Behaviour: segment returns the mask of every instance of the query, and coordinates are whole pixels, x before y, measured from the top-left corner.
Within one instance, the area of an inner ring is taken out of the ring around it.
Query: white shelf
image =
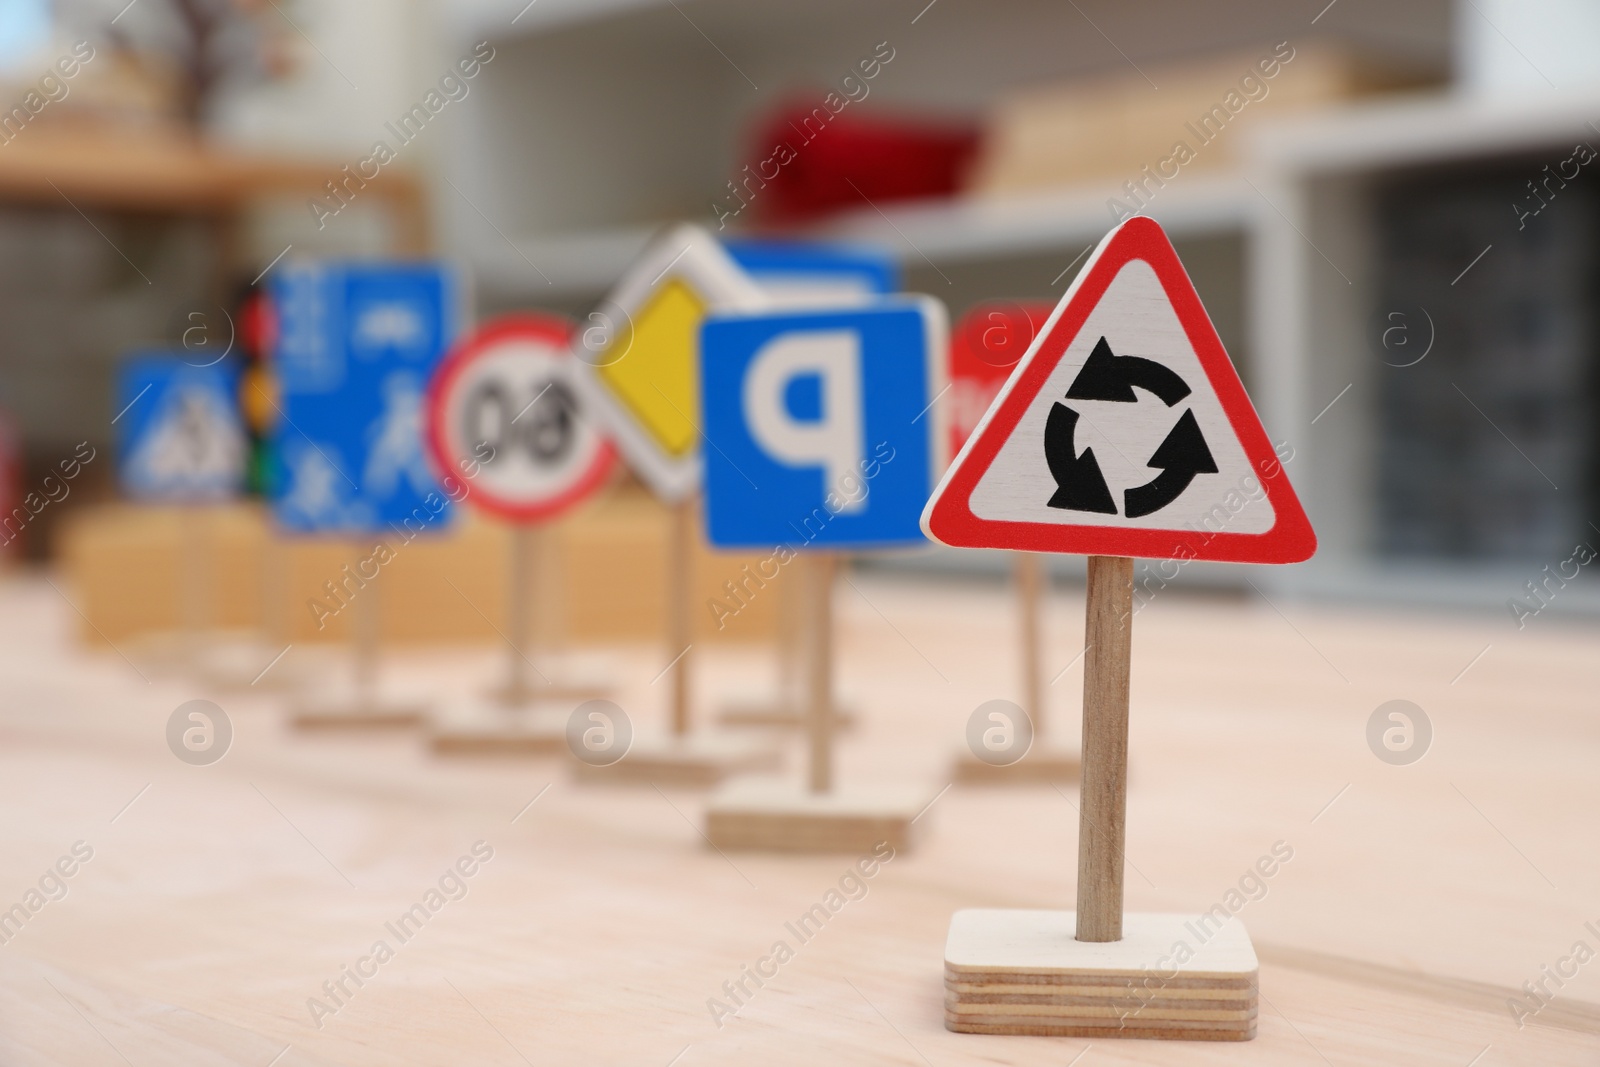
[[[1116,189],[1108,179],[1103,185],[1082,186],[1047,194],[1005,198],[973,198],[888,205],[880,211],[868,205],[801,232],[805,236],[873,244],[887,249],[908,266],[1022,255],[1054,249],[1070,251],[1065,263],[1081,248],[1099,239],[1114,223],[1106,201]],[[640,226],[591,231],[562,236],[488,241],[473,251],[473,265],[482,290],[498,297],[567,300],[603,294],[643,248],[656,228]],[[1247,181],[1236,175],[1182,175],[1159,192],[1149,213],[1177,237],[1246,229],[1264,205]]]

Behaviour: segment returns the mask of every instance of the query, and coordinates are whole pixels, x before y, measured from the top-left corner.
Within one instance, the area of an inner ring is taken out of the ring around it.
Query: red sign
[[[1107,555],[1268,563],[1298,562],[1315,552],[1315,535],[1276,453],[1190,280],[1162,229],[1150,218],[1136,217],[1118,226],[1101,242],[946,473],[923,513],[923,530],[937,541],[957,546]]]
[[[614,449],[584,406],[570,349],[574,326],[570,321],[552,316],[524,314],[501,317],[485,324],[448,354],[430,385],[428,438],[433,457],[442,472],[468,485],[468,500],[508,519],[527,522],[550,518],[584,498],[602,484],[614,460]]]
[[[1050,304],[995,301],[978,305],[967,312],[957,324],[952,335],[949,364],[950,398],[946,408],[949,412],[949,456],[956,456],[1015,367],[1030,346],[1053,309]]]

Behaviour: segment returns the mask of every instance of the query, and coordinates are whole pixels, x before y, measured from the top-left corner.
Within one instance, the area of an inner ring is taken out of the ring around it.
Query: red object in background
[[[958,323],[952,335],[948,370],[950,382],[949,455],[954,459],[1054,309],[1053,303],[993,301],[974,306]]]
[[[839,210],[899,200],[950,196],[959,190],[980,143],[979,129],[973,124],[861,117],[848,108],[835,114],[819,104],[789,104],[756,127],[746,166],[731,184],[738,190],[725,189],[719,202],[730,212],[741,213],[741,198],[758,219],[769,222],[796,222]]]

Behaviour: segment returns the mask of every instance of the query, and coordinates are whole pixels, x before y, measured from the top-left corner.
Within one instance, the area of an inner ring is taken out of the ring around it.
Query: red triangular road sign
[[[1299,562],[1315,552],[1316,537],[1289,480],[1277,455],[1195,290],[1163,230],[1150,218],[1136,216],[1104,237],[947,472],[923,512],[922,528],[932,538],[948,545],[1086,554],[1267,563]]]

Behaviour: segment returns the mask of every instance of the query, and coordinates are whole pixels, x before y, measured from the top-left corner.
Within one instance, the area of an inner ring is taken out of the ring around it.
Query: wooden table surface
[[[71,644],[72,607],[38,575],[0,583],[0,908],[10,908],[79,840],[94,853],[0,950],[0,1064],[59,1064],[708,1064],[1440,1064],[1600,1064],[1600,962],[1585,962],[1550,1004],[1520,1027],[1508,1004],[1573,953],[1577,941],[1600,951],[1600,628],[1538,617],[1519,633],[1507,616],[1404,613],[1162,594],[1135,618],[1128,847],[1128,909],[1202,912],[1220,901],[1278,843],[1294,853],[1239,911],[1261,957],[1259,1038],[1245,1046],[969,1036],[943,1030],[942,947],[951,912],[964,907],[1072,907],[1075,886],[1076,789],[945,787],[969,712],[985,699],[1016,696],[1011,602],[998,587],[852,575],[838,587],[840,679],[865,721],[840,744],[839,780],[921,782],[930,801],[920,848],[890,860],[804,944],[785,927],[836,888],[855,858],[716,853],[699,834],[700,794],[576,785],[559,761],[439,762],[410,737],[331,740],[291,735],[274,696],[208,693],[180,677],[138,674],[114,652],[84,653]],[[1058,734],[1077,733],[1082,592],[1050,597],[1047,662]],[[166,747],[165,721],[179,703],[214,696],[236,728],[228,756],[208,768],[181,764]],[[443,694],[472,694],[496,677],[502,652],[479,649],[397,655],[392,677]],[[1415,700],[1433,722],[1432,749],[1412,766],[1387,766],[1366,747],[1366,720],[1381,702]],[[764,651],[714,649],[697,663],[701,707],[773,676]],[[618,650],[627,680],[618,700],[640,724],[660,721],[666,653],[645,647]],[[494,854],[404,943],[387,928],[481,840]],[[783,939],[794,954],[720,1027],[707,1003]],[[384,939],[394,951],[333,1014],[315,1020],[307,1002]]]

